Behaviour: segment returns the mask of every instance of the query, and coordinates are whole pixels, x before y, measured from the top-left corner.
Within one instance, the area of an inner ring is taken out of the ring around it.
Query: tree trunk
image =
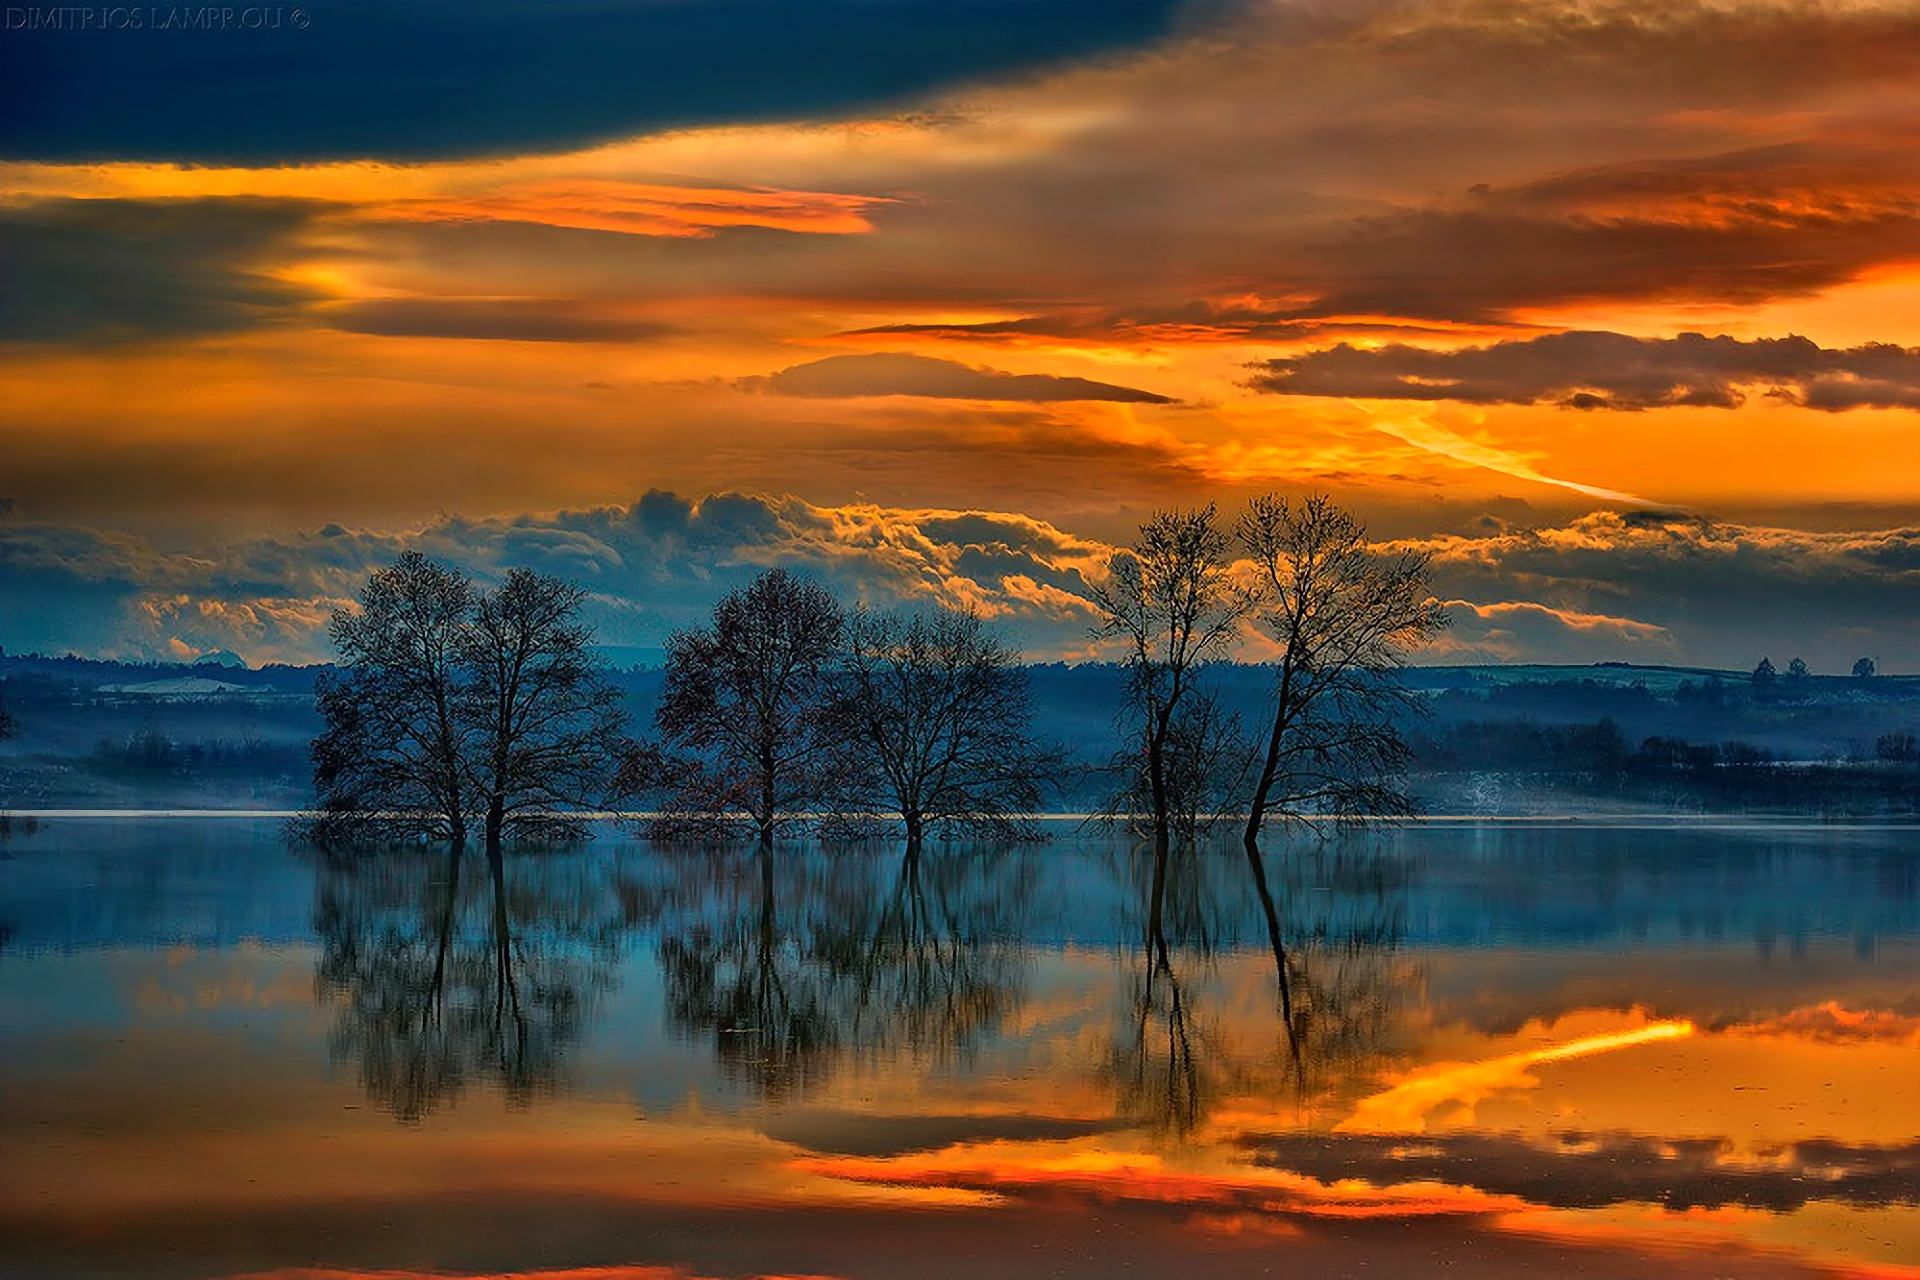
[[[763,849],[771,849],[776,821],[776,793],[775,766],[768,751],[762,750],[761,757],[759,811],[755,816],[758,829],[758,842]]]
[[[1161,938],[1166,874],[1171,842],[1169,803],[1165,777],[1165,741],[1171,717],[1171,707],[1160,714],[1148,746],[1148,770],[1153,809],[1154,866],[1149,908],[1149,932],[1151,938]]]
[[[1243,843],[1257,869],[1259,864],[1257,841],[1272,788],[1276,780],[1281,747],[1291,717],[1289,707],[1295,666],[1291,654],[1284,662],[1273,724],[1262,769],[1258,777],[1243,838]]]
[[[1170,806],[1165,777],[1165,745],[1171,715],[1170,710],[1159,716],[1147,745],[1147,760],[1154,832],[1157,846],[1164,845],[1168,837],[1170,824]]]
[[[485,821],[485,848],[490,866],[500,867],[503,856],[504,806],[502,797],[496,795],[490,798]]]

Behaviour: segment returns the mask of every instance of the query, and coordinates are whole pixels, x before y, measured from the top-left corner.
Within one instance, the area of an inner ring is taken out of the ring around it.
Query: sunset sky
[[[973,604],[1040,659],[1091,654],[1085,584],[1153,509],[1325,490],[1360,513],[1379,542],[1426,551],[1455,625],[1423,661],[1682,662],[1740,669],[1802,655],[1817,672],[1920,670],[1920,4],[1379,0],[1166,3],[962,0],[448,5],[319,1],[302,8],[8,7],[0,69],[0,647],[135,658],[324,659],[326,615],[405,545],[490,575],[520,563],[587,584],[605,641],[647,650],[767,564],[813,570],[851,601]]]

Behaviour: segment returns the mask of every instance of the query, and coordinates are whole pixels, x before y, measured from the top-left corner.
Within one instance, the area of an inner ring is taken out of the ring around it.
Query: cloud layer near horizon
[[[1576,331],[1451,350],[1435,350],[1398,343],[1364,349],[1347,343],[1265,362],[1249,385],[1276,394],[1501,404],[1551,403],[1578,409],[1642,410],[1657,407],[1739,408],[1751,393],[1828,412],[1859,408],[1920,408],[1920,351],[1883,343],[1833,351],[1801,337],[1749,340],[1687,332],[1667,340],[1596,331]]]
[[[325,660],[324,620],[404,548],[416,548],[489,580],[521,565],[585,585],[603,644],[656,650],[672,630],[702,622],[719,595],[777,564],[817,576],[850,603],[973,608],[994,621],[1034,660],[1098,656],[1088,592],[1114,548],[1024,515],[986,511],[817,506],[795,498],[720,493],[696,501],[656,490],[631,505],[487,519],[443,518],[411,532],[352,530],[337,526],[168,554],[137,538],[74,527],[0,523],[0,590],[23,606],[0,620],[0,644],[11,650],[182,660],[224,648],[256,662]],[[1417,662],[1677,662],[1745,669],[1762,653],[1805,656],[1817,671],[1844,671],[1864,653],[1889,673],[1920,669],[1920,641],[1911,628],[1911,603],[1920,587],[1920,529],[1825,534],[1735,525],[1671,513],[1595,513],[1564,525],[1382,542],[1383,553],[1413,551],[1431,557],[1431,583],[1455,624]],[[1257,661],[1265,651],[1251,635],[1239,655]]]

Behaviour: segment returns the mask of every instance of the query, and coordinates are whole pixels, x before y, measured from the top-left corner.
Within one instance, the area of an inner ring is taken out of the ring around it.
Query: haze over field
[[[1092,657],[1087,583],[1153,508],[1328,489],[1393,547],[1425,550],[1453,625],[1424,661],[1668,662],[1748,669],[1763,653],[1835,674],[1872,655],[1883,673],[1920,670],[1920,180],[1912,134],[1920,93],[1920,9],[1900,3],[1303,3],[607,5],[529,8],[314,4],[306,27],[190,31],[73,29],[42,6],[0,37],[0,220],[8,280],[0,310],[0,647],[169,660],[227,649],[255,663],[326,658],[325,617],[406,546],[492,579],[518,564],[583,583],[604,642],[651,649],[769,564],[812,570],[847,598],[976,606],[1037,659]]]

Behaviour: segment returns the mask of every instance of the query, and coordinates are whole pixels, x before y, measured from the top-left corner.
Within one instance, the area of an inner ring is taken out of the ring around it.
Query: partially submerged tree
[[[1426,586],[1426,558],[1415,554],[1379,555],[1368,546],[1364,526],[1323,494],[1296,503],[1271,495],[1255,499],[1237,525],[1238,540],[1255,565],[1262,599],[1254,618],[1278,648],[1277,671],[1265,741],[1255,771],[1243,840],[1251,853],[1267,816],[1329,815],[1348,818],[1405,814],[1412,807],[1399,781],[1410,753],[1398,725],[1418,704],[1393,676],[1409,651],[1426,643],[1447,624],[1446,614]]]
[[[578,832],[576,812],[597,803],[619,743],[620,697],[590,658],[591,633],[577,619],[583,592],[551,577],[515,569],[495,591],[479,593],[465,576],[409,551],[395,565],[371,576],[356,609],[336,611],[329,631],[342,656],[338,673],[321,681],[316,698],[326,726],[312,746],[318,800],[309,834],[329,845],[372,839],[442,839],[459,849],[477,826],[483,831],[489,854],[497,858],[504,840],[529,836],[558,837]]]
[[[769,842],[786,815],[818,797],[828,754],[820,717],[832,693],[833,665],[841,640],[844,614],[829,592],[817,583],[776,568],[762,573],[747,587],[729,592],[715,607],[711,626],[675,632],[668,640],[665,684],[655,723],[670,745],[699,757],[674,803],[679,810],[719,819],[732,812],[744,812],[761,842]]]
[[[440,839],[458,846],[466,841],[471,810],[466,763],[469,727],[458,715],[462,637],[469,624],[474,594],[470,579],[409,550],[392,567],[375,572],[359,593],[358,609],[335,610],[328,631],[340,657],[338,673],[319,680],[315,698],[326,727],[312,745],[318,811],[312,832],[325,843],[346,843],[374,837]]]
[[[1118,639],[1124,644],[1129,745],[1122,751],[1121,764],[1129,775],[1122,793],[1142,798],[1158,855],[1164,856],[1180,806],[1179,777],[1191,771],[1207,747],[1194,733],[1219,717],[1195,715],[1196,680],[1201,663],[1224,655],[1252,601],[1231,582],[1226,562],[1229,540],[1220,528],[1213,504],[1197,510],[1157,512],[1144,523],[1134,545],[1110,559],[1108,580],[1093,587],[1092,598],[1103,617],[1097,634]]]
[[[525,569],[513,569],[497,589],[478,598],[461,638],[459,656],[465,677],[458,706],[470,737],[468,772],[474,800],[483,813],[488,855],[497,859],[505,835],[575,838],[582,831],[578,811],[592,804],[604,790],[624,722],[623,695],[604,678],[591,653],[592,632],[578,621],[584,589]]]
[[[1213,707],[1197,707],[1199,667],[1208,659],[1223,656],[1253,601],[1232,582],[1226,560],[1228,541],[1212,504],[1198,510],[1158,512],[1145,522],[1133,547],[1111,558],[1107,580],[1093,587],[1093,601],[1104,617],[1097,633],[1123,641],[1127,675],[1123,730],[1130,741],[1116,760],[1125,780],[1116,807],[1125,809],[1142,800],[1153,845],[1153,881],[1150,896],[1149,933],[1160,931],[1168,856],[1175,837],[1195,830],[1205,818],[1195,802],[1206,791],[1191,780],[1204,778],[1212,748],[1209,732],[1226,723]]]
[[[1061,753],[1040,748],[1031,737],[1032,699],[1018,653],[998,640],[975,613],[943,610],[930,615],[861,611],[848,619],[836,695],[827,715],[828,732],[840,746],[844,766],[836,771],[859,797],[900,815],[910,851],[918,851],[930,827],[943,826],[1004,838],[1031,834],[1021,817],[1036,810],[1064,764]]]
[[[1172,717],[1162,754],[1164,765],[1162,772],[1168,839],[1175,844],[1189,844],[1204,835],[1221,815],[1236,811],[1242,800],[1254,750],[1237,715],[1203,682],[1187,692]],[[1109,816],[1126,817],[1152,834],[1154,807],[1150,774],[1138,767],[1140,754],[1136,748],[1120,752],[1120,767],[1123,789],[1108,801]]]

